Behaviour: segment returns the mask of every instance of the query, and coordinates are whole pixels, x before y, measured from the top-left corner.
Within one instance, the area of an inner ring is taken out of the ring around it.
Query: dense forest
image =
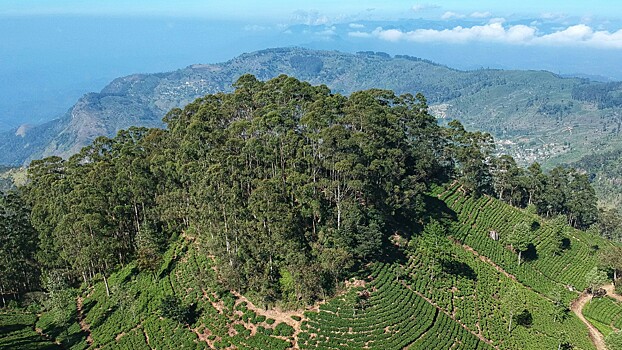
[[[249,295],[268,306],[278,301],[297,303],[323,299],[335,292],[338,283],[353,267],[385,256],[384,247],[393,234],[409,237],[420,231],[430,219],[427,199],[432,186],[458,181],[466,194],[492,196],[547,217],[563,216],[568,225],[585,229],[597,221],[596,197],[586,175],[561,166],[545,174],[537,163],[524,170],[509,156],[494,157],[494,143],[490,134],[466,131],[456,120],[441,128],[429,113],[425,97],[375,89],[356,92],[348,96],[333,93],[325,86],[314,86],[283,75],[265,83],[248,74],[237,80],[234,92],[208,95],[165,115],[166,129],[130,128],[111,139],[102,137],[67,160],[56,157],[33,161],[28,170],[29,182],[0,200],[0,223],[5,232],[0,247],[0,293],[4,297],[61,284],[89,283],[99,273],[106,284],[111,272],[135,260],[142,271],[156,271],[169,244],[181,234],[196,240],[203,253],[214,260],[219,284]]]

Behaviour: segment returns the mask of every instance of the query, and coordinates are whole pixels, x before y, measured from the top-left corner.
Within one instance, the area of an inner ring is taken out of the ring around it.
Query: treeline
[[[618,82],[585,82],[587,83],[574,86],[572,92],[572,98],[576,100],[590,102],[596,104],[600,110],[601,109],[617,107],[622,106],[622,83]]]
[[[574,169],[559,166],[551,170],[548,174],[543,173],[539,163],[534,163],[526,169],[519,167],[511,156],[503,155],[494,160],[491,169],[493,173],[492,186],[496,197],[514,206],[525,208],[531,204],[540,216],[551,217],[561,215],[565,216],[569,225],[577,228],[586,229],[597,221],[598,217],[597,198],[594,190],[591,185],[587,174],[581,173]]]
[[[24,253],[42,271],[45,281],[62,276],[89,282],[99,273],[105,279],[114,268],[136,259],[140,269],[155,270],[170,238],[182,233],[196,240],[205,254],[213,258],[221,285],[255,295],[267,304],[280,300],[299,302],[325,297],[335,290],[336,283],[352,265],[377,258],[390,235],[397,232],[411,233],[426,217],[425,197],[431,184],[459,180],[465,191],[475,195],[492,194],[516,206],[535,205],[540,213],[551,216],[563,213],[574,226],[584,227],[591,223],[596,196],[583,175],[561,168],[545,175],[536,164],[524,171],[509,157],[494,158],[494,142],[489,134],[467,131],[456,121],[442,128],[428,112],[424,96],[400,95],[382,89],[355,92],[348,97],[333,93],[325,86],[313,86],[284,75],[264,83],[247,74],[237,81],[234,93],[207,95],[181,109],[173,109],[165,118],[167,130],[136,128],[120,132],[114,139],[100,138],[66,161],[55,156],[31,163],[28,184],[19,190],[21,217],[29,225],[18,226],[33,243]],[[4,250],[1,259],[18,259]],[[18,271],[23,264],[13,262],[9,267]]]
[[[595,189],[601,202],[610,208],[601,208],[599,213],[598,226],[602,235],[610,239],[622,241],[622,191],[620,186],[622,183],[622,150],[615,150],[597,154],[587,155],[578,161],[570,165],[577,168],[587,173],[589,178],[593,180]]]

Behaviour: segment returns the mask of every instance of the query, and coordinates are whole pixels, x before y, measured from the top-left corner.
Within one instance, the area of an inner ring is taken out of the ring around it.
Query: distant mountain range
[[[467,128],[489,131],[496,137],[499,150],[511,154],[524,164],[536,160],[550,164],[575,160],[595,150],[611,150],[622,148],[620,133],[622,121],[622,83],[598,82],[580,78],[565,78],[546,71],[516,71],[490,70],[460,71],[410,56],[392,56],[379,52],[362,52],[351,54],[332,51],[318,51],[299,48],[277,48],[245,54],[220,64],[197,64],[169,73],[131,75],[114,80],[100,92],[86,94],[61,118],[34,127],[24,126],[0,135],[0,164],[13,165],[26,164],[34,159],[54,155],[68,157],[100,135],[112,136],[120,130],[132,126],[163,127],[162,117],[172,108],[182,106],[205,94],[232,90],[232,83],[242,74],[251,73],[264,81],[284,73],[315,84],[325,84],[336,93],[348,94],[357,90],[375,88],[390,89],[400,93],[423,93],[428,100],[433,114],[442,119],[459,119]]]

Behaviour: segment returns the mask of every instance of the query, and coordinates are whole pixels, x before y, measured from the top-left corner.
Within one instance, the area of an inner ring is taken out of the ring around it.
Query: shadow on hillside
[[[522,257],[525,262],[533,261],[538,259],[538,253],[536,248],[534,244],[530,243],[527,247],[527,250],[522,253]]]
[[[388,264],[397,263],[403,265],[407,264],[408,258],[403,249],[396,246],[390,243],[386,243],[383,247],[380,255],[378,260],[381,262],[388,263]]]
[[[560,247],[562,251],[565,251],[570,249],[571,247],[571,240],[568,238],[563,238],[561,241]]]
[[[444,272],[451,275],[458,277],[462,277],[473,281],[477,281],[477,274],[472,267],[467,264],[463,262],[454,261],[446,260],[441,262],[442,267]]]
[[[426,211],[430,218],[441,222],[454,221],[458,220],[456,212],[449,208],[445,202],[433,196],[428,196],[426,195],[424,199],[425,207]]]
[[[37,350],[51,350],[62,349],[58,345],[44,340],[37,335],[31,335],[29,336],[19,337],[19,338],[6,342],[2,341],[3,349]]]
[[[104,312],[102,317],[101,317],[97,320],[92,322],[91,327],[93,328],[97,327],[105,323],[106,321],[119,307],[118,305],[114,305],[108,309]]]
[[[26,324],[15,324],[11,325],[8,325],[0,327],[0,336],[1,336],[20,330],[28,328],[30,328],[30,326]]]
[[[83,315],[87,315],[98,303],[98,301],[94,299],[84,300],[82,307],[82,311]]]

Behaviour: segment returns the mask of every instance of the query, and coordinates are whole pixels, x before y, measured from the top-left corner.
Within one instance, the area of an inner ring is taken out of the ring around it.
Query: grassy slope
[[[28,313],[24,313],[15,311],[17,312],[0,313],[0,349],[44,350],[48,350],[61,349],[58,345],[44,338],[35,331],[34,325],[37,319],[36,315]]]
[[[103,349],[194,348],[284,349],[295,345],[303,349],[396,348],[426,349],[430,347],[460,349],[531,349],[556,348],[563,337],[578,349],[594,349],[584,325],[570,312],[563,320],[555,319],[555,298],[567,306],[579,293],[567,289],[570,285],[581,291],[585,286],[585,273],[597,263],[591,246],[606,246],[608,242],[568,228],[567,234],[571,239],[570,248],[558,256],[551,252],[550,229],[542,219],[486,197],[475,199],[464,197],[457,186],[446,190],[440,189],[430,198],[438,213],[454,219],[449,263],[430,280],[430,261],[419,255],[406,255],[396,261],[372,264],[362,271],[351,288],[345,293],[307,311],[281,312],[265,311],[242,297],[219,288],[209,259],[199,252],[191,239],[183,236],[167,253],[160,269],[154,273],[138,272],[134,265],[127,265],[109,279],[113,296],[106,297],[103,282],[82,292],[84,323],[89,326],[92,340],[90,347]],[[515,223],[524,220],[537,221],[541,226],[532,233],[537,258],[518,265],[516,257],[502,241]],[[188,327],[160,316],[158,309],[160,298],[171,294],[179,296],[197,315],[196,321]],[[510,310],[527,310],[533,315],[533,324],[529,327],[513,324],[509,331]],[[71,334],[77,334],[68,348],[79,349],[87,347],[85,335],[74,322]],[[487,238],[490,229],[495,229],[501,235],[501,243]],[[589,316],[607,325],[604,318],[588,308]],[[370,296],[363,301],[357,297],[364,290]],[[44,314],[39,324],[52,318]],[[43,330],[55,329],[49,324]]]

